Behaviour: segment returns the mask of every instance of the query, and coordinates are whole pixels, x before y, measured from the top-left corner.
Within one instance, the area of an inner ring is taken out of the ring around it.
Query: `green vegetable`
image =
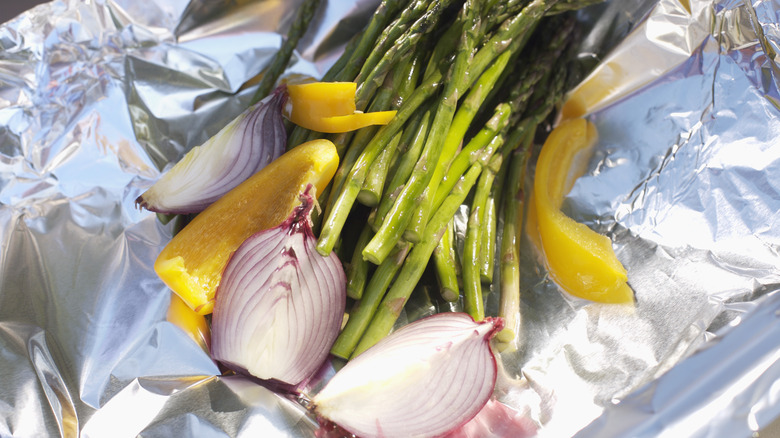
[[[485,317],[481,290],[497,280],[516,285],[512,278],[504,279],[501,264],[498,280],[493,276],[497,250],[506,253],[508,248],[497,248],[498,213],[513,221],[520,220],[506,213],[508,198],[514,198],[516,188],[501,190],[519,164],[512,151],[530,142],[539,125],[546,129],[546,121],[562,98],[567,77],[567,61],[574,21],[568,12],[590,4],[595,0],[487,0],[383,1],[364,32],[350,43],[349,48],[323,79],[357,82],[356,106],[372,111],[397,109],[396,117],[383,127],[364,128],[349,137],[329,137],[343,148],[342,161],[326,201],[317,250],[326,255],[342,241],[342,233],[353,233],[352,214],[357,202],[371,208],[366,226],[349,265],[370,273],[363,263],[377,265],[361,292],[349,292],[357,301],[331,353],[344,358],[353,357],[390,332],[429,264],[437,276],[442,293],[439,299],[457,307],[461,289],[465,306],[477,320]],[[473,210],[465,231],[465,247],[459,255],[454,244],[453,218],[461,205],[468,200]],[[506,309],[517,309],[517,293],[502,297]],[[294,129],[289,144],[311,137]]]
[[[433,257],[435,267],[441,295],[443,299],[449,302],[453,302],[458,301],[459,295],[459,279],[458,268],[459,264],[456,255],[454,245],[454,219],[450,219],[448,223],[443,236],[434,250]]]
[[[480,268],[481,235],[489,193],[496,175],[501,164],[501,156],[497,155],[484,170],[480,176],[472,202],[466,233],[463,256],[463,271],[465,306],[465,310],[477,321],[484,319],[485,315]]]
[[[302,36],[304,35],[312,18],[321,0],[305,0],[301,6],[284,42],[273,58],[270,65],[265,70],[261,80],[250,104],[257,103],[269,94],[275,87],[277,81],[282,72],[286,69],[292,54]]]

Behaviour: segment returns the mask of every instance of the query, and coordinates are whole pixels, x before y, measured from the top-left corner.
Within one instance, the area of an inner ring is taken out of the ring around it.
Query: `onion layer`
[[[273,385],[291,389],[312,376],[325,360],[340,328],[346,299],[346,279],[341,263],[334,253],[324,258],[315,249],[316,239],[312,233],[310,215],[315,201],[309,187],[301,197],[302,203],[287,220],[277,227],[262,231],[248,238],[234,253],[226,267],[216,294],[212,323],[212,357],[234,371],[256,377]]]
[[[174,214],[198,213],[282,154],[286,146],[286,133],[281,111],[287,96],[286,89],[280,86],[275,92],[242,113],[202,145],[193,148],[148,190],[136,199],[136,205],[158,213]]]
[[[493,391],[497,373],[496,360],[488,342],[503,326],[503,320],[499,318],[476,322],[465,313],[442,313],[418,321],[403,327],[347,363],[312,400],[318,414],[360,437],[402,437],[439,436],[463,425],[475,416],[487,402]]]

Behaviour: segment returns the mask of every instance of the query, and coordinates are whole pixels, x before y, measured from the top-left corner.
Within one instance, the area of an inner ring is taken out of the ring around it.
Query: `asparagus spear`
[[[351,142],[344,155],[339,155],[343,157],[338,169],[330,184],[331,190],[325,209],[325,215],[328,215],[333,204],[333,199],[338,195],[355,163],[366,146],[380,129],[375,126],[370,126],[358,130],[354,135],[338,134],[339,139],[334,139],[334,143],[339,147],[339,142],[343,142],[345,138],[351,138]],[[377,94],[369,109],[371,111],[381,111],[393,108],[407,97],[412,88],[407,81],[416,65],[413,59],[408,62],[398,66],[394,74],[387,77],[382,88]],[[394,137],[390,144],[397,144],[398,140]]]
[[[357,46],[353,51],[342,55],[348,57],[348,61],[344,63],[343,69],[331,77],[327,72],[323,80],[328,81],[353,81],[375,45],[378,38],[397,13],[408,5],[408,0],[383,0],[377,8],[371,19],[362,34]]]
[[[389,333],[419,280],[432,253],[445,231],[448,223],[464,200],[479,176],[485,163],[477,160],[469,169],[454,187],[452,191],[432,217],[427,227],[423,240],[412,248],[391,288],[387,292],[355,350],[353,356],[357,355],[369,348]]]
[[[489,92],[494,86],[510,60],[517,54],[517,50],[507,50],[498,57],[476,82],[464,99],[453,119],[451,126],[445,138],[439,162],[435,167],[429,183],[423,193],[423,199],[416,208],[409,225],[404,232],[404,239],[413,242],[419,241],[428,219],[430,211],[433,207],[433,199],[446,169],[456,152],[474,118],[480,109]],[[520,40],[516,40],[515,45],[519,44]]]
[[[432,207],[434,210],[439,207],[460,177],[469,167],[477,157],[475,152],[481,150],[487,145],[493,143],[493,148],[497,147],[496,142],[497,134],[502,131],[508,126],[508,122],[511,111],[511,107],[507,104],[502,104],[497,106],[493,115],[485,124],[478,134],[473,137],[469,142],[455,157],[452,161],[447,171],[444,179],[438,189]]]
[[[485,217],[485,210],[488,196],[496,174],[501,166],[501,155],[497,155],[483,171],[479,179],[471,206],[464,244],[463,261],[463,284],[465,309],[477,322],[485,318],[479,261],[480,257],[482,223]]]
[[[346,49],[330,69],[324,74],[322,81],[326,82],[337,81],[353,81],[358,73],[361,66],[373,47],[379,35],[399,10],[405,7],[408,0],[382,0],[375,11],[365,29],[350,41]],[[288,150],[320,134],[301,127],[295,126],[288,136],[287,150]]]
[[[359,191],[357,200],[363,204],[370,207],[374,207],[378,205],[381,197],[386,176],[391,162],[395,155],[396,150],[401,140],[403,133],[397,133],[385,149],[382,150],[376,160],[371,164],[366,178],[360,191]]]
[[[374,91],[382,82],[384,77],[397,62],[413,50],[421,41],[422,37],[429,33],[433,29],[440,18],[442,13],[453,0],[437,0],[429,4],[424,14],[415,21],[397,38],[392,46],[386,50],[375,50],[372,55],[364,66],[356,81],[358,85],[356,100],[356,105],[359,110],[363,108]],[[374,58],[381,56],[381,58],[374,63]],[[423,3],[417,7],[426,7],[426,3]],[[417,8],[413,7],[408,9],[414,10]]]
[[[407,183],[392,208],[372,239],[364,249],[363,257],[378,265],[386,258],[395,244],[399,240],[410,217],[411,207],[433,175],[429,168],[438,162],[446,133],[451,125],[460,93],[467,88],[468,78],[467,72],[478,35],[480,24],[479,18],[471,1],[467,0],[464,4],[460,14],[463,33],[453,65],[438,105],[424,149]]]
[[[548,11],[548,15],[558,14],[570,11],[577,10],[585,7],[603,2],[605,0],[558,0],[558,2]]]
[[[433,255],[434,264],[442,298],[449,302],[456,302],[459,298],[460,292],[458,270],[458,264],[454,247],[454,218],[451,218],[440,241],[434,250]]]
[[[347,282],[346,284],[347,296],[354,299],[360,299],[364,291],[368,277],[370,264],[362,258],[361,253],[362,248],[370,239],[373,233],[369,225],[366,224],[363,229],[357,240],[351,261],[347,266],[346,271]]]
[[[531,145],[534,134],[533,128],[525,136],[522,147],[517,150],[512,156],[508,174],[507,188],[508,194],[504,200],[504,205],[502,211],[503,223],[501,244],[500,271],[500,292],[499,315],[505,319],[505,325],[501,332],[497,335],[497,339],[509,349],[514,349],[517,335],[520,327],[520,283],[519,250],[519,225],[523,218],[523,187],[528,159],[531,152]]]
[[[369,142],[351,167],[345,182],[340,190],[332,192],[338,194],[329,204],[330,211],[326,216],[317,245],[318,251],[322,254],[329,254],[338,239],[347,217],[355,201],[367,174],[368,168],[381,151],[404,126],[407,121],[424,102],[442,85],[436,80],[428,79],[422,83],[400,108],[393,119],[388,124],[381,127]]]
[[[409,147],[401,157],[398,164],[378,206],[372,219],[372,226],[376,229],[378,229],[412,172],[415,164],[419,157],[426,140],[432,117],[432,110],[429,108],[421,108],[416,120],[410,125],[416,128],[403,131],[411,136],[407,140],[402,139],[401,144],[409,144]]]
[[[273,89],[280,75],[286,68],[291,57],[292,53],[297,46],[300,39],[305,33],[319,5],[320,0],[305,0],[298,11],[289,31],[287,37],[269,65],[266,69],[255,93],[251,101],[251,105],[253,105],[261,100],[269,94]]]
[[[330,352],[339,357],[346,359],[357,354],[353,352],[368,326],[388,287],[400,268],[408,253],[411,246],[407,243],[398,246],[390,256],[376,270],[372,276],[360,300],[355,303],[346,325],[337,338]]]
[[[495,254],[495,249],[497,238],[497,200],[501,198],[501,189],[504,184],[504,177],[506,172],[507,162],[503,162],[501,168],[496,175],[488,197],[485,209],[485,217],[481,224],[480,237],[479,266],[481,282],[490,284],[493,278]]]
[[[373,48],[370,52],[365,62],[361,65],[355,81],[361,83],[363,82],[369,71],[373,69],[387,50],[404,32],[408,30],[419,17],[424,13],[427,8],[427,2],[424,0],[412,0],[401,12],[399,16],[383,29],[376,42]]]
[[[349,175],[349,180],[339,192],[324,222],[317,249],[323,254],[328,253],[335,246],[349,212],[356,198],[367,172],[367,168],[420,105],[426,101],[440,86],[442,77],[440,69],[433,69],[398,112],[392,121],[380,129],[366,148]],[[555,0],[533,0],[518,14],[505,20],[477,52],[469,64],[466,74],[452,78],[463,83],[463,90],[468,89],[494,59],[506,50],[516,38],[525,43],[537,24]],[[421,193],[427,183],[425,184],[407,184],[404,188],[410,190],[404,202],[409,202],[416,197],[409,195]],[[396,237],[393,241],[378,242],[376,246],[382,246],[380,256],[388,254],[386,245],[391,245],[398,241]],[[391,220],[388,227],[399,227],[398,220]],[[394,230],[389,236],[394,238],[396,234]],[[431,141],[439,144],[441,139]],[[424,157],[429,162],[433,161],[428,157]],[[381,239],[388,239],[384,234]],[[380,261],[382,256],[375,259]]]
[[[381,198],[389,168],[396,155],[395,152],[403,134],[398,133],[394,138],[371,165],[369,172],[361,190],[358,195],[358,200],[362,203],[369,206],[376,206]],[[415,89],[422,65],[422,53],[421,51],[406,60],[397,64],[392,73],[392,82],[394,90],[394,94],[391,100],[391,109],[397,109]]]

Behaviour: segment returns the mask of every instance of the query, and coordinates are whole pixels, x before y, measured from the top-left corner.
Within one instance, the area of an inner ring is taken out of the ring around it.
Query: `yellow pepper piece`
[[[373,112],[365,113],[357,112],[349,115],[326,117],[308,120],[305,125],[301,125],[305,128],[324,133],[341,133],[355,130],[372,125],[386,125],[395,115],[397,111],[381,111],[379,112]]]
[[[627,272],[615,255],[610,239],[575,221],[563,214],[560,209],[565,195],[571,188],[573,181],[583,172],[585,160],[576,161],[580,164],[572,179],[570,170],[578,153],[588,150],[595,142],[597,135],[595,127],[584,119],[572,119],[562,123],[551,132],[541,151],[537,164],[534,185],[534,206],[536,221],[549,274],[561,288],[572,295],[592,301],[608,303],[633,303],[633,292],[627,284]]]
[[[334,144],[327,140],[315,140],[303,144],[287,152],[225,195],[199,214],[168,243],[156,260],[154,268],[159,277],[192,309],[200,315],[210,314],[213,309],[215,292],[230,256],[246,239],[256,232],[276,226],[287,218],[295,206],[299,205],[299,195],[309,183],[316,187],[316,193],[321,193],[332,178],[338,166],[338,155]]]
[[[352,82],[315,82],[302,84],[291,84],[287,86],[288,94],[288,101],[285,106],[284,115],[295,124],[310,130],[326,133],[340,133],[347,132],[373,125],[386,125],[395,115],[397,111],[382,111],[365,113],[356,111],[355,100],[356,84]]]
[[[180,328],[206,351],[210,350],[210,328],[205,316],[195,313],[177,294],[171,293],[171,301],[165,319]]]
[[[287,84],[288,102],[290,106],[290,112],[288,116],[292,121],[306,119],[337,116],[352,114],[356,111],[355,99],[356,89],[356,82],[310,82],[309,83],[293,84]]]

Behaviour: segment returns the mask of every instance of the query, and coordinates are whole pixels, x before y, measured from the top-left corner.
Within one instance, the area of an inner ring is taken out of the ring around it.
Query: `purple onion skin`
[[[135,201],[136,207],[163,214],[183,214],[198,213],[284,153],[287,140],[282,113],[287,97],[286,86],[282,85],[266,98],[248,109],[202,145],[192,150]]]
[[[330,349],[340,329],[346,302],[346,277],[340,261],[333,252],[325,258],[316,251],[316,239],[311,228],[310,214],[315,201],[310,193],[311,185],[301,197],[302,203],[281,225],[255,234],[246,240],[230,258],[215,296],[215,305],[212,317],[212,357],[226,368],[250,377],[272,390],[295,393],[317,373],[328,358]]]

